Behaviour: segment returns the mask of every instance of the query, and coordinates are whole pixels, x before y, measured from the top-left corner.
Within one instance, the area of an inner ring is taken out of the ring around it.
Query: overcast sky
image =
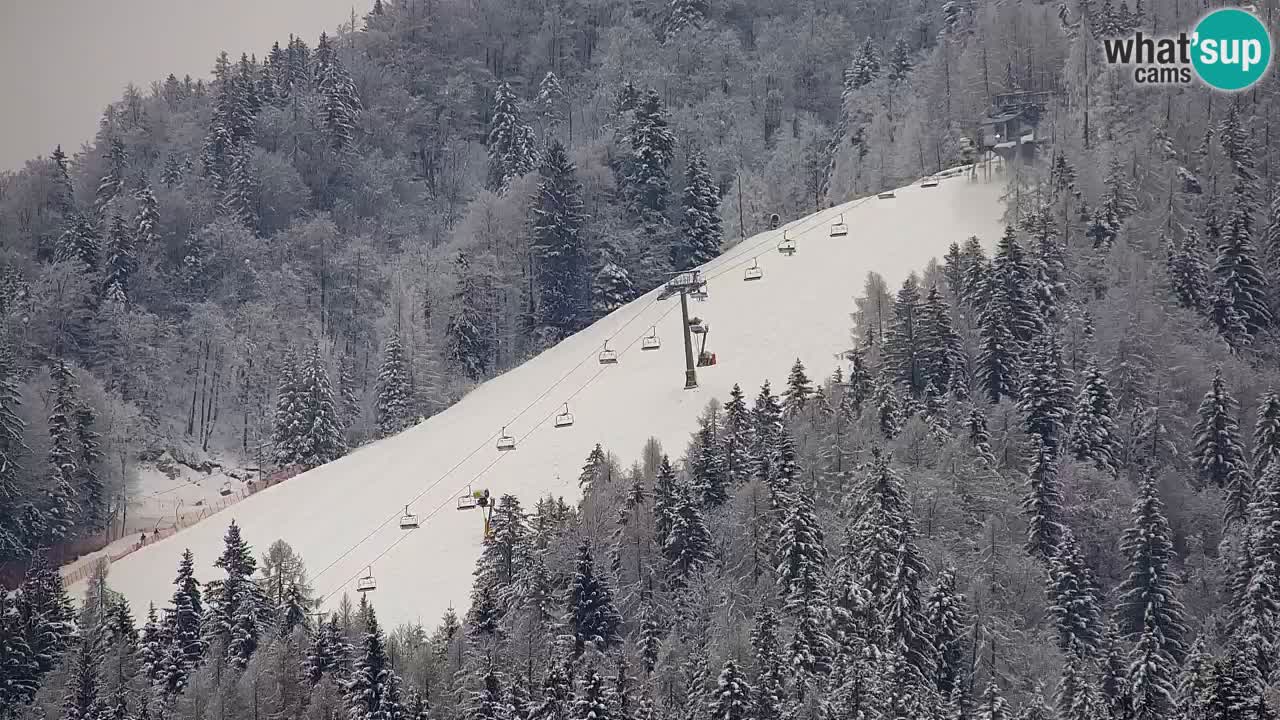
[[[261,58],[274,40],[286,40],[290,32],[303,36],[312,46],[321,31],[330,31],[349,19],[353,8],[361,18],[373,0],[0,0],[0,170],[16,169],[35,155],[47,155],[60,142],[70,155],[94,134],[103,109],[131,82],[146,91],[153,80],[162,80],[171,72],[178,76],[209,77],[217,53],[224,49],[237,58],[241,52],[255,53]]]

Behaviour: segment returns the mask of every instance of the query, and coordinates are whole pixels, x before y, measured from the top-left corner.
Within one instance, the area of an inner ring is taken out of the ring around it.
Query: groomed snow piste
[[[894,199],[867,198],[841,205],[750,238],[703,267],[710,298],[690,304],[690,312],[710,324],[707,349],[717,354],[717,366],[698,369],[699,389],[685,391],[679,298],[658,301],[655,289],[523,365],[479,387],[452,408],[403,433],[366,446],[344,458],[257,493],[198,524],[119,560],[111,567],[110,580],[142,618],[150,601],[163,608],[172,594],[172,580],[183,548],[194,551],[201,581],[221,576],[213,566],[229,521],[236,520],[259,557],[274,540],[283,538],[302,556],[327,610],[335,609],[343,592],[355,595],[356,580],[371,566],[378,585],[371,597],[387,626],[411,620],[434,626],[449,605],[464,612],[483,534],[480,512],[456,510],[456,498],[470,486],[518,496],[528,508],[546,493],[577,500],[576,478],[589,451],[599,442],[629,465],[652,435],[674,456],[682,453],[701,410],[712,397],[724,399],[736,381],[751,399],[766,378],[779,390],[793,361],[800,357],[816,381],[841,364],[838,354],[849,347],[850,314],[868,271],[880,272],[892,287],[958,242],[976,234],[989,248],[1003,231],[1003,176],[984,182],[953,175],[930,189],[917,184],[897,190]],[[420,529],[404,532],[397,521],[406,503],[421,520]],[[516,450],[500,453],[494,445],[503,427],[518,440]],[[567,401],[576,421],[572,427],[554,428],[553,419]],[[605,341],[620,357],[617,365],[600,365],[596,358]],[[765,271],[761,281],[745,282],[743,276],[755,256]],[[662,348],[641,352],[641,339],[655,326]],[[776,251],[785,229],[798,246],[791,258]],[[850,234],[830,238],[829,228],[842,215]]]

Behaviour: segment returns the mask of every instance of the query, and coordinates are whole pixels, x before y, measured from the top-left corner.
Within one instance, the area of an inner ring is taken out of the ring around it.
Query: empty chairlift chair
[[[610,350],[607,346],[607,342],[606,340],[601,351],[598,356],[598,362],[602,365],[618,364],[618,359],[616,351]]]
[[[565,403],[562,412],[556,415],[554,422],[554,426],[557,428],[568,427],[574,425],[574,417],[569,410],[568,403]]]
[[[402,530],[411,530],[419,528],[420,525],[418,517],[414,514],[410,513],[408,506],[405,506],[404,513],[400,519],[399,525]]]
[[[699,301],[705,301],[708,297],[708,295],[705,284],[689,292],[689,296]]]
[[[656,333],[656,326],[652,326],[649,334],[642,339],[641,349],[643,351],[658,350],[661,346],[661,342]]]
[[[707,331],[700,317],[695,316],[689,319],[689,331],[694,334],[703,334]]]
[[[758,262],[754,257],[752,266],[746,269],[744,273],[744,281],[753,281],[762,279],[763,275],[763,268],[758,266]]]
[[[776,246],[779,252],[788,256],[794,255],[796,251],[796,241],[787,237],[784,230],[784,239]]]
[[[220,496],[226,497],[232,495],[233,491],[229,481],[224,483],[221,487],[219,491]]]
[[[505,430],[505,426],[503,426],[501,434],[497,441],[496,446],[499,451],[505,451],[514,450],[516,446],[515,438],[512,436],[507,434]]]
[[[830,231],[830,237],[842,237],[848,235],[848,228],[843,219],[843,214],[841,214],[839,221],[831,226]]]
[[[358,579],[356,588],[358,592],[363,593],[375,590],[376,588],[376,581],[372,575],[371,566],[367,569],[366,575]]]

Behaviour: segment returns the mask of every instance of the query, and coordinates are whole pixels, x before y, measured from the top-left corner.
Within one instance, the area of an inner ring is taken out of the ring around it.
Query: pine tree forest
[[[74,152],[59,147],[0,178],[0,560],[22,569],[0,593],[0,720],[333,720],[1272,720],[1280,715],[1280,195],[1277,73],[1243,94],[1215,94],[1199,86],[1142,89],[1104,62],[1099,36],[1175,32],[1205,9],[1189,0],[946,1],[594,0],[555,3],[377,0],[363,18],[314,40],[291,36],[253,55],[211,57],[211,74],[131,87],[104,112],[97,137]],[[103,563],[73,599],[45,550],[117,523],[138,462],[166,451],[233,455],[271,467],[314,467],[403,430],[684,270],[767,228],[772,212],[789,220],[965,163],[968,132],[999,93],[1046,91],[1052,142],[1036,161],[1007,166],[1005,234],[955,243],[902,282],[850,270],[851,348],[824,368],[796,361],[785,376],[735,378],[734,393],[707,404],[685,447],[595,447],[579,476],[580,498],[498,496],[467,608],[393,628],[379,620],[377,591],[322,605],[288,539],[254,549],[230,521],[218,558],[183,557],[164,606],[129,607]],[[197,581],[194,563],[217,566],[217,580]],[[1254,10],[1269,19],[1280,6],[1260,0]]]

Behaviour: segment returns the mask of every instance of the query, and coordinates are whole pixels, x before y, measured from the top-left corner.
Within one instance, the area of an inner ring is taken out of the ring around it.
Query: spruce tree
[[[716,415],[712,414],[703,421],[697,435],[696,452],[690,469],[692,489],[701,505],[708,510],[713,510],[728,501],[731,487],[729,477],[725,467],[724,449],[717,434]]]
[[[258,647],[262,631],[261,623],[268,612],[261,591],[251,578],[258,567],[248,544],[242,538],[239,527],[233,519],[224,536],[224,550],[214,565],[225,572],[225,578],[210,583],[207,589],[209,604],[209,627],[204,629],[209,636],[219,638],[227,654],[227,660],[232,666],[244,669]]]
[[[653,515],[655,539],[660,549],[666,547],[675,518],[679,503],[679,490],[676,475],[668,457],[664,455],[661,460],[656,474],[654,487],[652,511]]]
[[[571,581],[568,600],[569,608],[569,625],[573,632],[576,652],[580,655],[589,643],[600,650],[606,650],[620,642],[621,617],[614,606],[612,592],[604,577],[597,575],[589,543],[584,542],[579,548],[576,572]]]
[[[730,400],[724,405],[725,417],[720,445],[723,465],[728,486],[733,489],[743,485],[749,480],[753,467],[751,451],[754,444],[753,429],[750,416],[741,387],[736,382],[730,392]]]
[[[1096,359],[1089,357],[1081,371],[1081,383],[1076,402],[1068,448],[1072,456],[1079,461],[1092,463],[1097,469],[1116,477],[1119,471],[1120,438],[1114,415],[1117,409],[1115,400],[1105,376],[1098,366]]]
[[[630,155],[626,176],[626,180],[633,208],[640,215],[665,212],[669,190],[669,169],[674,156],[675,140],[668,126],[667,112],[656,90],[650,89],[639,102],[635,110],[633,123],[630,132]]]
[[[798,417],[804,410],[810,398],[814,392],[813,384],[807,375],[803,363],[797,358],[791,368],[788,378],[787,387],[782,396],[782,408],[784,416],[790,418]]]
[[[491,288],[487,275],[473,266],[466,254],[460,251],[455,260],[458,283],[454,298],[457,311],[450,319],[446,328],[449,356],[466,377],[477,382],[487,374],[492,363],[493,341],[488,314],[491,301]]]
[[[604,686],[604,682],[598,673],[592,672],[590,677],[586,678],[584,690],[582,696],[575,701],[573,711],[570,717],[574,720],[613,720],[607,691]]]
[[[1253,477],[1261,479],[1270,465],[1280,459],[1280,396],[1273,390],[1268,390],[1259,401],[1253,435]],[[3,396],[0,394],[0,407],[3,407]]]
[[[1270,326],[1273,319],[1267,296],[1267,281],[1262,271],[1257,248],[1252,236],[1252,210],[1244,183],[1238,182],[1233,193],[1233,203],[1226,230],[1217,249],[1217,257],[1213,271],[1233,310],[1239,314],[1250,338]]]
[[[84,403],[77,403],[74,410],[73,427],[77,450],[75,482],[81,522],[84,527],[95,531],[103,529],[107,521],[106,490],[99,473],[103,468],[103,454],[101,448],[101,436],[96,430],[96,415],[91,406]]]
[[[83,518],[92,522],[99,519],[87,513],[91,509],[100,511],[102,507],[101,486],[78,487],[81,474],[78,465],[75,419],[79,403],[75,396],[76,387],[74,376],[64,360],[56,359],[50,364],[50,375],[53,385],[53,400],[48,419],[50,440],[49,451],[49,463],[52,469],[51,488],[46,491],[46,505],[42,510],[46,533],[41,542],[51,542],[70,536],[75,520]]]
[[[726,661],[717,681],[717,689],[709,708],[711,720],[747,720],[756,717],[752,710],[752,689],[735,661],[731,659]]]
[[[549,145],[551,136],[555,133],[563,119],[566,102],[566,94],[562,84],[554,72],[548,71],[540,83],[537,96],[535,101],[543,120],[545,135],[544,142]]]
[[[1031,293],[1034,283],[1034,276],[1029,259],[1012,226],[1009,226],[998,244],[992,263],[990,282],[990,303],[1003,317],[1017,348],[1025,348],[1042,330],[1043,322]]]
[[[913,64],[911,56],[911,50],[905,39],[900,37],[896,41],[890,52],[888,60],[888,76],[891,82],[896,85],[905,80],[913,70]]]
[[[904,282],[896,297],[893,307],[893,319],[885,336],[884,347],[884,362],[894,381],[902,385],[915,397],[919,397],[926,383],[926,340],[921,321],[921,301],[917,277],[913,273]]]
[[[1200,483],[1225,489],[1227,493],[1226,520],[1232,521],[1244,518],[1252,492],[1252,480],[1240,433],[1238,422],[1234,415],[1238,405],[1227,388],[1219,368],[1198,409],[1198,420],[1193,429],[1194,441],[1192,460],[1196,467]]]
[[[971,236],[965,243],[962,252],[965,264],[965,273],[960,298],[969,308],[981,311],[986,308],[991,298],[992,280],[992,265],[978,238]]]
[[[964,596],[956,590],[955,567],[946,567],[938,575],[936,583],[925,602],[924,611],[924,625],[931,634],[931,643],[936,652],[934,664],[936,668],[934,683],[940,696],[949,698],[953,692],[963,687],[967,666],[967,652],[965,638],[967,630],[967,616]]]
[[[1065,661],[1060,681],[1055,694],[1055,704],[1060,720],[1098,720],[1102,718],[1114,718],[1122,716],[1110,715],[1095,681],[1093,665],[1087,658],[1087,651],[1073,644],[1066,653]]]
[[[778,637],[778,619],[773,610],[766,605],[760,608],[756,615],[756,623],[751,633],[751,643],[754,673],[753,716],[758,720],[778,720],[783,716],[786,672]]]
[[[1010,328],[1008,316],[994,302],[988,304],[982,311],[979,321],[980,336],[977,363],[977,376],[980,394],[991,404],[997,404],[1004,398],[1018,398],[1020,360],[1016,339]]]
[[[100,221],[106,220],[109,206],[125,191],[125,178],[128,168],[128,157],[123,141],[117,137],[110,137],[107,142],[107,151],[104,158],[105,171],[99,182],[95,193],[94,204],[94,216]]]
[[[534,170],[536,163],[536,155],[534,130],[523,122],[516,98],[508,83],[501,81],[495,91],[493,112],[491,116],[487,141],[489,161],[487,187],[494,192],[504,192],[510,181]]]
[[[672,248],[672,265],[674,270],[683,270],[703,265],[719,255],[722,235],[720,212],[720,195],[708,168],[705,155],[696,149],[690,153],[685,174],[685,186],[682,198],[683,212],[681,218],[680,231]]]
[[[1009,707],[994,677],[986,685],[979,703],[975,717],[979,720],[1012,720]]]
[[[97,628],[87,628],[73,642],[73,654],[70,660],[69,677],[62,704],[63,716],[66,720],[98,720],[106,717],[106,704],[104,698],[100,698],[100,657],[101,649],[100,636]]]
[[[106,301],[123,305],[128,303],[130,280],[137,267],[137,261],[134,255],[133,236],[120,215],[116,214],[111,219],[104,249],[105,261],[103,271],[102,297]]]
[[[7,561],[17,557],[25,552],[24,530],[19,520],[19,461],[29,450],[24,441],[24,423],[18,414],[21,403],[17,385],[17,374],[15,360],[5,337],[0,336],[0,561]]]
[[[19,707],[28,703],[33,699],[40,686],[40,668],[35,655],[27,640],[19,610],[7,591],[0,591],[0,717],[8,719],[17,717]]]
[[[374,609],[370,606],[362,608],[365,612],[363,633],[360,650],[349,678],[344,685],[351,720],[373,720],[396,717],[392,712],[392,703],[388,702],[388,691],[394,684],[392,668],[386,654],[385,639],[377,621]]]
[[[361,109],[361,103],[353,80],[341,62],[341,58],[332,46],[326,34],[322,33],[315,51],[315,77],[316,89],[320,96],[320,108],[325,135],[331,147],[340,152],[350,149],[353,144],[358,116]]]
[[[1209,268],[1204,258],[1199,238],[1194,228],[1188,228],[1180,241],[1169,240],[1167,246],[1167,270],[1172,291],[1179,306],[1190,310],[1203,311],[1209,307],[1211,302],[1211,284],[1209,278]]]
[[[318,344],[313,343],[303,368],[296,396],[302,411],[298,451],[299,461],[306,467],[315,467],[335,460],[346,452],[346,442],[343,432],[343,426],[325,365],[320,353]]]
[[[298,463],[301,459],[302,411],[300,404],[300,373],[293,350],[286,348],[282,356],[280,363],[272,437],[273,454],[276,464],[281,467],[287,467]]]
[[[1049,559],[1046,592],[1049,605],[1048,614],[1057,632],[1058,647],[1064,653],[1081,653],[1083,657],[1090,657],[1102,644],[1102,614],[1099,595],[1100,589],[1092,572],[1086,563],[1074,535],[1064,528],[1054,553]]]
[[[1116,613],[1122,630],[1132,635],[1147,635],[1146,642],[1154,644],[1141,650],[1146,656],[1171,658],[1174,666],[1186,655],[1183,639],[1186,634],[1185,611],[1175,592],[1175,579],[1169,566],[1173,556],[1171,533],[1155,481],[1148,476],[1140,484],[1138,497],[1133,507],[1133,526],[1125,530],[1122,541],[1122,549],[1128,559],[1128,576],[1118,587],[1120,596]],[[1151,682],[1172,682],[1171,677],[1165,677]]]
[[[550,345],[580,329],[586,323],[585,310],[588,281],[586,248],[582,230],[587,217],[583,208],[581,183],[575,177],[575,169],[559,140],[551,140],[539,168],[540,182],[531,206],[532,246],[535,259],[538,302],[536,323],[543,342]]]
[[[950,310],[939,289],[935,283],[930,289],[919,311],[919,323],[921,339],[923,366],[926,384],[931,383],[943,395],[953,391],[962,398],[968,393],[961,380],[961,368],[965,365],[962,342],[951,321]]]
[[[598,271],[592,281],[591,293],[592,297],[592,317],[599,318],[608,315],[631,300],[635,294],[634,286],[626,270],[613,262],[607,262]]]
[[[383,352],[383,357],[375,385],[376,401],[376,423],[380,436],[385,437],[398,433],[412,422],[411,402],[413,394],[408,367],[398,332],[392,332],[387,338]]]
[[[1070,423],[1070,414],[1072,406],[1072,389],[1066,374],[1055,331],[1048,330],[1035,338],[1028,350],[1028,358],[1022,378],[1018,408],[1024,415],[1024,426],[1028,435],[1037,437],[1051,457],[1056,458],[1062,446],[1066,441],[1066,431]]]
[[[879,428],[885,439],[892,440],[899,434],[906,419],[900,402],[892,384],[886,378],[881,378],[876,384],[876,389],[873,398]]]
[[[19,626],[41,677],[57,667],[75,635],[73,604],[65,591],[61,577],[56,568],[51,566],[43,552],[34,552],[16,597],[16,608]]]

